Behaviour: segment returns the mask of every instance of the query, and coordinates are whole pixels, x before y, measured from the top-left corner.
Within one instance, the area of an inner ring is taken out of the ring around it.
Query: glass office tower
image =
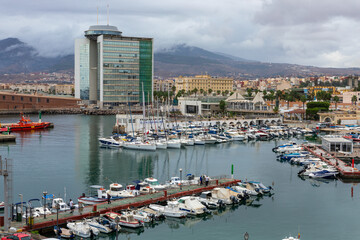
[[[145,100],[146,103],[152,100],[152,95],[153,89],[152,85],[153,73],[153,40],[149,38],[125,37],[114,26],[102,25],[96,25],[89,28],[85,33],[86,39],[77,39],[75,42],[75,96],[85,100],[89,100],[89,103],[96,103],[101,106],[115,106],[128,103],[135,104],[143,102],[142,95],[142,89],[144,90]]]

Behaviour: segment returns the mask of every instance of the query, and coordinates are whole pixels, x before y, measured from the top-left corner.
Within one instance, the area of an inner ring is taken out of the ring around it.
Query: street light
[[[44,219],[46,219],[46,209],[45,211],[46,203],[46,199],[47,191],[44,191],[43,193],[44,203],[43,207],[44,215]]]
[[[23,196],[24,195],[20,194],[19,195],[21,199],[21,222],[22,222],[23,208]]]
[[[182,190],[182,168],[179,169],[180,175],[180,190]]]
[[[58,216],[59,211],[60,207],[59,203],[56,203],[55,207],[57,212],[57,230],[59,230]]]
[[[116,225],[116,240],[118,240],[118,235],[119,225],[120,217],[118,216],[117,215],[115,219]]]

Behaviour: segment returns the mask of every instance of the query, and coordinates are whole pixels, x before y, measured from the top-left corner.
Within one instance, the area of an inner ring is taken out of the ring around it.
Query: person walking
[[[200,185],[204,184],[203,183],[203,178],[204,177],[200,176]]]
[[[111,197],[109,193],[107,193],[107,201],[109,205],[111,202]]]
[[[69,203],[70,209],[70,213],[73,213],[74,205],[73,201],[72,200],[71,198]]]
[[[207,176],[205,176],[205,185],[208,186],[209,182],[209,177]]]

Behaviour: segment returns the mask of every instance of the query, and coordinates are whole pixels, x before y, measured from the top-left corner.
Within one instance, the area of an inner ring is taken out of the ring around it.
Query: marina
[[[78,116],[53,115],[45,118],[57,126],[53,129],[23,133],[15,133],[17,137],[17,145],[2,145],[1,156],[13,159],[14,177],[13,202],[20,202],[20,192],[24,200],[41,197],[44,190],[64,199],[67,204],[70,198],[77,199],[83,192],[88,195],[89,186],[99,184],[107,187],[114,182],[119,182],[125,186],[136,180],[155,176],[161,183],[179,175],[179,169],[183,168],[183,174],[191,173],[197,176],[204,174],[211,176],[225,174],[230,175],[231,165],[234,164],[234,179],[255,180],[273,186],[275,195],[256,200],[250,205],[237,205],[221,212],[216,211],[204,218],[187,218],[183,220],[172,220],[166,219],[152,227],[145,227],[145,231],[120,231],[120,238],[127,236],[133,239],[153,238],[160,239],[179,239],[185,237],[200,239],[211,239],[215,233],[229,239],[235,234],[249,233],[251,239],[282,239],[290,233],[295,236],[300,226],[301,239],[339,239],[339,233],[347,240],[356,235],[356,216],[354,209],[360,208],[359,187],[353,184],[332,179],[327,180],[309,179],[304,180],[296,176],[301,167],[275,161],[276,156],[271,153],[273,148],[291,141],[301,145],[304,140],[304,136],[275,138],[264,141],[235,141],[218,144],[212,144],[184,147],[180,149],[167,149],[160,151],[137,151],[120,148],[116,149],[99,148],[98,138],[108,135],[112,130],[114,116]],[[333,226],[341,220],[345,227],[340,231]],[[8,116],[7,122],[16,121],[16,117]],[[332,223],[324,223],[323,218],[333,219]],[[332,211],[322,207],[325,201]],[[93,208],[88,206],[85,211],[92,212]],[[63,146],[64,151],[58,148],[59,144]],[[164,192],[160,192],[160,197],[164,196]],[[66,218],[68,213],[61,213]],[[57,218],[53,213],[51,219]],[[106,208],[108,203],[101,204]],[[34,221],[44,221],[43,218]],[[259,225],[263,230],[259,232]],[[103,238],[115,237],[111,235]]]

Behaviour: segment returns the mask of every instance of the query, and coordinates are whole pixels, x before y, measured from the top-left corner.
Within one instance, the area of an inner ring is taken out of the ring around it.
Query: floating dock
[[[16,137],[15,135],[7,134],[0,134],[0,143],[9,142],[14,142],[16,141]]]
[[[44,219],[44,216],[34,218],[34,222],[30,224],[25,223],[25,219],[20,222],[12,222],[11,226],[24,231],[35,230],[39,230],[53,227],[57,225],[61,225],[65,224],[69,221],[79,220],[90,217],[95,217],[110,211],[119,211],[131,208],[136,208],[159,202],[163,202],[172,199],[195,194],[210,190],[216,187],[230,186],[241,181],[239,180],[223,178],[222,179],[210,180],[209,186],[201,185],[194,185],[182,186],[182,191],[178,188],[174,189],[170,189],[150,194],[141,195],[133,198],[128,198],[117,200],[112,200],[110,204],[106,203],[103,203],[85,207],[81,210],[75,209],[73,213],[69,211],[58,213],[58,221],[57,218],[57,214],[55,213],[48,215]]]
[[[310,145],[304,145],[305,149],[310,152],[314,155],[318,157],[323,161],[333,166],[338,169],[339,173],[339,176],[343,179],[347,179],[360,180],[360,170],[356,168],[354,168],[350,165],[347,164],[343,161],[337,158],[318,146],[314,145],[308,146]]]

